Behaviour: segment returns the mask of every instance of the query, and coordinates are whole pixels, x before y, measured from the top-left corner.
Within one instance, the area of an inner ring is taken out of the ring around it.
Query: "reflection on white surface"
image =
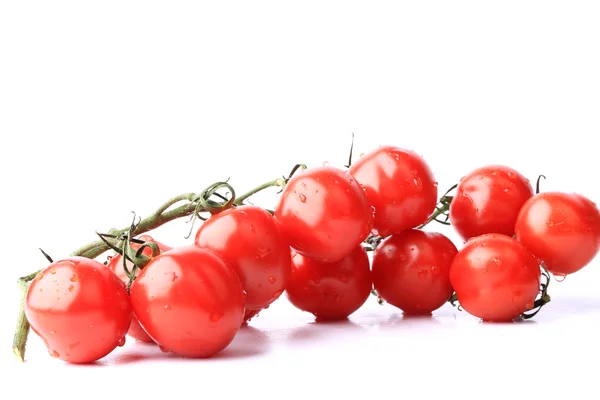
[[[316,323],[311,315],[298,311],[283,297],[243,328],[228,348],[211,359],[185,359],[161,352],[157,347],[129,340],[126,345],[94,364],[85,366],[70,365],[49,356],[38,337],[32,334],[25,364],[7,363],[8,353],[1,363],[9,366],[9,380],[22,388],[33,376],[38,384],[50,386],[70,385],[74,382],[110,381],[112,386],[97,388],[95,395],[114,393],[137,395],[139,391],[169,395],[186,395],[202,388],[203,393],[238,396],[265,390],[265,398],[278,398],[281,393],[290,391],[285,398],[303,398],[317,393],[331,396],[354,395],[388,395],[390,390],[418,390],[423,393],[444,395],[448,398],[474,398],[493,387],[495,395],[534,394],[537,389],[529,383],[555,376],[568,380],[590,378],[594,371],[583,366],[600,355],[600,349],[597,345],[597,323],[600,319],[600,296],[563,294],[557,284],[554,299],[534,320],[515,323],[487,324],[447,304],[430,317],[407,317],[390,305],[378,305],[374,298],[344,322]],[[564,389],[560,385],[552,390],[572,395],[588,393],[581,388]],[[45,398],[62,398],[59,392],[45,393]],[[131,380],[148,382],[139,388],[131,384]]]

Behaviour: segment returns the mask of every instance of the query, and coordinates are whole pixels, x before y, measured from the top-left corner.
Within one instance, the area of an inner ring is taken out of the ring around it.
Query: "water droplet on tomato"
[[[552,227],[554,224],[553,220],[548,220],[547,219],[546,224],[548,227]]]
[[[69,285],[68,287],[68,291],[71,292],[75,289],[74,285]]]
[[[566,275],[562,274],[556,274],[558,273],[554,274],[554,279],[558,282],[562,282],[566,279]]]
[[[431,271],[434,272],[436,268],[435,265],[432,265],[431,267]]]
[[[301,186],[306,189],[307,187],[305,183],[303,182],[301,182]]]
[[[78,279],[77,275],[73,274],[70,278],[71,283],[72,282],[76,282]]]
[[[413,180],[413,182],[417,191],[421,191],[423,185],[421,179],[419,177],[415,177]]]
[[[272,298],[274,299],[278,299],[281,295],[283,292],[282,288],[281,290],[278,290],[272,294]]]
[[[414,176],[418,175],[418,171],[416,169],[412,169],[412,171],[411,171]]]
[[[211,313],[209,318],[211,322],[215,323],[220,321],[223,317],[225,315],[221,312],[214,312],[212,313]]]
[[[334,300],[335,304],[340,304],[341,300],[341,296],[338,294],[337,293],[334,297]]]
[[[253,233],[257,232],[256,231],[256,229],[254,225],[252,224],[250,224],[250,231]]]
[[[166,305],[162,308],[164,308],[164,311],[170,311],[171,309],[172,308],[168,305]]]
[[[496,266],[500,266],[502,262],[501,263],[501,259],[494,257],[493,259],[492,257],[492,261]]]
[[[49,354],[54,358],[59,358],[60,356],[60,355],[56,350],[53,350],[49,351]]]
[[[491,175],[494,176],[498,175],[497,174],[497,170],[493,170],[495,171],[492,171]]]
[[[43,274],[40,272],[41,273],[37,273],[35,277],[35,280],[39,281],[40,280],[43,278]]]
[[[481,245],[481,247],[486,247],[487,246],[487,242],[482,242]]]
[[[55,268],[51,268],[50,273],[52,274],[56,274],[56,269]]]
[[[511,179],[515,179],[517,175],[516,175],[515,171],[514,171],[511,170],[507,172],[508,177]]]
[[[510,193],[509,192],[509,188],[506,188],[502,191],[506,194]]]
[[[119,341],[117,345],[119,347],[123,347],[125,345],[126,341],[126,337],[124,337],[126,336],[122,337]]]
[[[276,278],[273,276],[271,276],[268,278],[270,283],[272,284],[276,283]]]
[[[566,232],[571,232],[571,228],[567,226],[566,226],[562,229]]]
[[[436,187],[438,187],[439,183],[438,185],[438,182],[433,182],[433,186]]]
[[[425,279],[427,277],[428,271],[424,269],[421,269],[418,273],[418,275],[417,275],[419,279]]]
[[[302,203],[306,203],[307,199],[305,195],[301,193],[299,196],[300,200]]]
[[[165,353],[169,353],[169,350],[165,347],[159,344],[158,346],[161,352]]]
[[[324,168],[325,167],[329,166],[329,162],[328,161],[324,161],[323,164]]]
[[[406,260],[406,256],[403,254],[399,254],[398,256],[398,260],[400,261],[404,261]],[[390,253],[391,255],[391,252]]]
[[[54,335],[56,332],[53,330],[52,329],[49,333],[50,335]]]

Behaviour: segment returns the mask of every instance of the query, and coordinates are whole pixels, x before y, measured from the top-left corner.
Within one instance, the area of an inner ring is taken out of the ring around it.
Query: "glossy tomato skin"
[[[520,243],[511,237],[500,234],[487,234],[470,239],[459,251],[455,257],[450,269],[450,280],[460,304],[467,312],[488,322],[510,322],[532,308],[540,289],[541,271],[538,260]]]
[[[118,254],[117,254],[108,260],[107,267],[110,269],[127,285],[129,282],[129,278],[124,270],[122,257]],[[143,329],[140,325],[135,316],[133,316],[128,333],[129,336],[136,340],[147,343],[154,343],[154,342]],[[141,235],[138,239],[148,242],[149,241],[155,242],[159,247],[162,253],[163,252],[171,249],[171,247],[155,240],[150,235]],[[152,256],[152,250],[148,247],[144,249],[143,254],[147,256]],[[126,259],[127,266],[130,272],[132,271],[133,263]],[[131,247],[138,250],[142,245],[135,243],[131,243]]]
[[[386,238],[377,247],[373,257],[372,273],[373,277],[373,285],[379,296],[388,303],[400,309],[407,315],[430,314],[448,301],[453,292],[449,277],[450,267],[458,249],[447,237],[440,233],[412,229]]]
[[[245,307],[247,311],[261,310],[280,297],[289,278],[291,267],[290,247],[282,235],[281,230],[274,218],[268,211],[256,206],[239,206],[214,215],[205,222],[196,233],[194,245],[203,248],[208,248],[218,254],[231,265],[239,277],[246,294]]]
[[[370,204],[375,210],[374,228],[380,236],[384,237],[416,227],[425,222],[434,211],[437,201],[438,191],[434,176],[430,168],[423,158],[413,151],[391,146],[382,146],[371,152],[364,155],[354,162],[349,171],[365,189]]]
[[[51,355],[67,362],[78,364],[92,363],[106,356],[118,346],[123,344],[131,321],[132,307],[124,283],[111,271],[98,261],[82,257],[71,257],[52,263],[40,273],[31,283],[26,297],[25,312],[33,330],[43,339]]]
[[[489,233],[498,233],[510,236],[514,236],[515,223],[519,212],[524,203],[533,196],[533,189],[529,180],[520,173],[513,169],[502,165],[489,165],[474,170],[461,179],[451,203],[449,213],[449,220],[462,239],[466,241],[470,238]]]
[[[579,194],[559,192],[546,192],[535,195],[522,208],[517,219],[515,231],[517,239],[544,263],[545,268],[550,272],[559,276],[564,276],[575,273],[590,263],[599,252],[600,244],[600,214],[596,205],[589,199]]]
[[[184,357],[195,358],[204,358],[213,356],[228,346],[241,326],[244,315],[244,301],[243,290],[239,279],[231,267],[214,252],[194,246],[186,246],[173,249],[163,253],[152,260],[145,266],[132,285],[130,291],[134,313],[149,336],[165,350]]]
[[[360,244],[348,255],[338,262],[327,263],[312,259],[297,253],[292,252],[292,273],[286,291],[289,301],[300,310],[312,313],[319,320],[331,320],[344,319],[360,308],[366,301],[370,294],[372,287],[372,282],[368,256],[364,248]]]
[[[337,262],[354,250],[371,232],[373,224],[373,211],[368,202],[364,191],[355,179],[349,174],[338,168],[323,166],[325,167],[310,168],[296,174],[285,187],[275,211],[275,215],[290,246],[297,252],[308,257],[326,262]]]

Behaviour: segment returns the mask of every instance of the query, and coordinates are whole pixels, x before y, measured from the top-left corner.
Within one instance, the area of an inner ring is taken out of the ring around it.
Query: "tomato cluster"
[[[73,363],[90,363],[103,357],[124,343],[126,334],[137,340],[157,344],[164,351],[191,358],[211,357],[227,347],[242,326],[285,294],[293,306],[314,315],[317,320],[345,319],[364,305],[371,293],[406,314],[430,314],[448,302],[458,302],[465,311],[485,321],[512,321],[534,315],[549,299],[547,292],[549,274],[562,277],[577,272],[592,261],[600,249],[600,212],[594,202],[579,194],[557,192],[535,193],[530,181],[517,171],[502,165],[489,165],[474,170],[460,180],[453,195],[448,192],[438,199],[438,185],[428,164],[416,152],[392,146],[384,146],[364,155],[346,169],[329,166],[304,168],[286,180],[276,208],[272,212],[257,206],[227,202],[226,207],[216,208],[196,232],[192,245],[172,248],[145,235],[127,243],[145,262],[137,264],[125,251],[115,254],[105,263],[76,255],[52,263],[33,278],[27,293],[24,312],[33,330],[44,340],[52,356]],[[452,225],[463,242],[458,246],[442,233],[423,230],[432,220]]]

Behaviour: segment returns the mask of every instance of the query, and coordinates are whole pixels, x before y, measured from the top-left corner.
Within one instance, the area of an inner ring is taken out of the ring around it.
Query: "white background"
[[[355,394],[362,398],[424,398],[433,395],[449,398],[514,398],[551,393],[594,398],[597,378],[600,259],[560,284],[552,283],[553,302],[531,323],[489,326],[446,305],[429,320],[403,320],[399,310],[377,305],[374,297],[344,325],[316,326],[309,315],[293,309],[283,298],[257,319],[215,360],[183,361],[131,342],[93,367],[70,366],[49,357],[38,338],[32,334],[26,364],[16,363],[10,348],[17,308],[16,278],[45,266],[39,246],[58,259],[95,238],[94,232],[129,224],[132,210],[145,216],[169,196],[201,189],[227,177],[239,192],[286,173],[295,163],[344,165],[352,131],[356,134],[356,154],[388,143],[416,150],[427,159],[443,191],[474,167],[492,163],[508,164],[534,180],[541,172],[547,176],[543,190],[578,191],[599,202],[596,138],[600,129],[600,7],[597,2],[569,1],[437,2],[327,1],[161,2],[150,1],[54,2],[7,1],[0,4],[0,114],[1,238],[0,398],[17,389],[35,398],[107,397],[158,395],[226,398],[230,395],[263,398],[299,398]],[[155,232],[156,238],[173,245],[185,244],[189,225],[179,220]],[[275,190],[254,199],[264,206],[276,202]]]

